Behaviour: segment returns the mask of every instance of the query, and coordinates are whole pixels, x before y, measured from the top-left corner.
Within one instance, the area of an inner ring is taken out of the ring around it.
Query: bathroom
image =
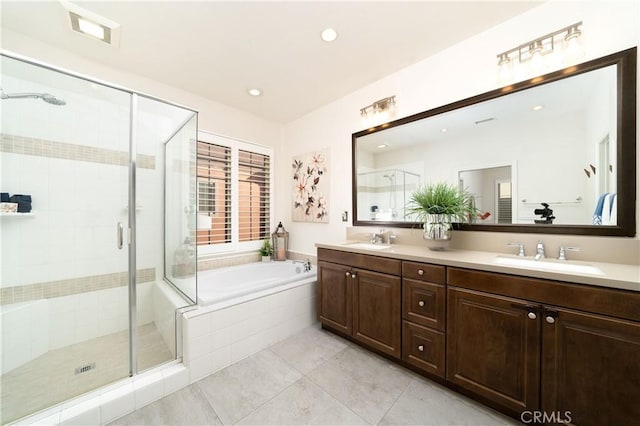
[[[182,128],[187,147],[193,139],[223,138],[231,143],[245,143],[272,158],[272,197],[268,229],[261,232],[269,237],[281,220],[288,232],[288,257],[316,264],[317,244],[338,244],[350,238],[365,239],[365,234],[378,231],[380,225],[354,226],[351,135],[366,128],[359,111],[376,100],[395,95],[395,113],[388,120],[399,119],[500,88],[496,54],[575,22],[583,22],[584,54],[580,63],[638,46],[640,13],[637,2],[580,2],[547,1],[533,3],[508,17],[498,18],[434,51],[420,56],[288,119],[276,108],[266,109],[267,87],[262,97],[244,99],[230,106],[209,90],[186,90],[171,83],[170,76],[147,76],[135,70],[140,58],[129,58],[131,67],[117,67],[102,59],[114,54],[112,48],[72,33],[57,1],[28,6],[10,2],[2,3],[2,50],[6,52],[88,77],[87,93],[102,82],[123,97],[114,111],[104,111],[105,120],[121,118],[117,127],[96,122],[75,123],[73,128],[52,124],[65,109],[73,109],[77,88],[64,92],[42,86],[26,91],[49,92],[67,101],[65,106],[50,105],[40,99],[2,100],[3,132],[10,105],[20,105],[37,125],[21,123],[36,130],[30,138],[74,141],[86,134],[95,135],[96,141],[84,143],[127,153],[130,93],[138,93],[141,120],[162,115],[167,121],[141,124],[139,154],[155,156],[156,171],[166,164],[161,147],[145,143],[145,135],[158,133],[154,140],[167,142]],[[131,382],[132,393],[143,388],[150,402],[202,379],[317,322],[313,287],[303,287],[285,296],[242,308],[256,313],[236,331],[244,338],[221,346],[192,344],[231,326],[224,317],[206,309],[195,315],[182,296],[163,291],[164,254],[174,260],[175,253],[163,250],[165,216],[172,211],[185,227],[194,226],[181,206],[168,204],[158,190],[164,185],[161,173],[151,178],[151,169],[140,159],[136,202],[138,234],[137,270],[144,283],[138,286],[138,324],[167,324],[175,330],[163,336],[170,354],[152,363],[158,366],[179,357],[167,372],[140,368],[143,382]],[[126,225],[129,214],[127,167],[97,173],[96,163],[72,161],[83,170],[63,166],[59,169],[44,161],[24,167],[20,164],[3,165],[3,174],[34,170],[21,176],[20,187],[0,188],[4,192],[33,194],[34,217],[2,218],[2,287],[11,286],[4,274],[14,264],[26,269],[25,283],[40,283],[85,276],[100,276],[127,271],[127,254],[99,248],[83,257],[83,244],[104,244],[115,247],[118,220]],[[579,246],[581,251],[568,256],[578,260],[633,265],[640,264],[640,237],[580,236],[566,234],[454,231],[453,248],[510,254],[514,250],[505,245],[510,242],[523,243],[529,256],[540,239],[544,240],[548,253],[555,255],[560,246]],[[91,338],[88,328],[100,329],[99,315],[111,316],[119,326],[105,331],[125,330],[128,323],[126,286],[101,289],[111,293],[99,298],[85,292],[85,299],[67,290],[68,306],[36,304],[29,324],[47,322],[51,334],[45,338],[62,346],[74,345],[76,337]],[[313,151],[324,152],[327,160],[328,206],[326,221],[294,221],[290,161]],[[59,202],[58,217],[49,217],[43,228],[25,230],[34,239],[44,229],[56,243],[46,249],[36,243],[30,262],[10,257],[18,254],[4,238],[13,231],[4,228],[28,225],[42,217],[43,196],[35,197],[37,185],[43,180],[36,173],[47,173],[48,203]],[[261,239],[247,246],[233,241],[235,251],[205,253],[198,245],[200,270],[258,261]],[[106,404],[88,402],[86,394],[83,401],[95,424],[110,422],[142,405],[123,403],[126,397],[103,398]],[[398,236],[398,244],[423,244],[421,230],[384,225]],[[35,407],[30,413],[57,419],[72,406],[60,399],[58,408]],[[9,343],[22,342],[23,329],[13,329],[11,341],[4,339],[9,324],[3,320],[3,356]],[[28,326],[34,357],[46,331]],[[337,43],[348,36],[340,30],[356,17],[353,10],[345,10],[338,36]],[[281,326],[266,338],[257,339],[259,323]],[[45,30],[44,18],[54,19],[61,34],[50,36]],[[122,22],[121,42],[124,47],[133,22]],[[139,16],[141,5],[130,4],[130,16]],[[150,384],[160,377],[166,387],[159,391]],[[122,140],[123,146],[106,145],[112,136]],[[65,275],[64,262],[79,273]],[[97,312],[95,321],[82,319],[93,310]],[[70,424],[80,411],[65,413]],[[178,316],[187,321],[179,325],[174,310],[184,308]],[[183,124],[197,110],[197,122]],[[49,135],[43,130],[53,128],[62,138]],[[30,25],[35,9],[39,25]],[[208,24],[201,19],[194,27],[205,28]],[[366,46],[371,55],[380,54],[371,46]],[[394,203],[399,211],[403,204],[399,197]],[[176,59],[187,63],[198,56]],[[72,188],[59,184],[75,180]],[[150,46],[157,42],[149,38],[143,40]],[[73,255],[64,252],[73,243]],[[244,315],[237,307],[232,316]],[[562,207],[552,205],[557,216]],[[97,102],[92,109],[106,108]],[[636,224],[640,219],[636,201]],[[91,3],[80,4],[92,11]],[[118,183],[110,189],[105,182]],[[126,359],[126,342],[121,344]],[[271,316],[280,315],[276,324]],[[193,46],[201,41],[189,39]]]

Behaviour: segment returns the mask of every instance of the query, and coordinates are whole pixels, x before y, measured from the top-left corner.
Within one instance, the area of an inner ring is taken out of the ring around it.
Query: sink
[[[348,244],[345,244],[349,247],[361,249],[372,250],[380,250],[387,249],[391,247],[391,245],[387,244],[382,244],[362,243],[352,243]]]
[[[550,259],[545,259],[537,261],[532,258],[520,257],[512,257],[497,255],[494,262],[501,265],[519,267],[530,269],[545,270],[550,271],[576,273],[580,273],[598,275],[604,275],[603,271],[596,267],[587,263],[567,261],[557,261]]]

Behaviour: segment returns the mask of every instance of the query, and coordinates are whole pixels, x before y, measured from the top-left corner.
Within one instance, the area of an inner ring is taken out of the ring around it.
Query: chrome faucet
[[[545,257],[545,250],[544,245],[542,240],[539,240],[536,246],[536,254],[534,258],[535,261],[546,258]]]
[[[372,236],[370,242],[373,244],[384,243],[384,237],[385,231],[382,227],[377,233],[373,231]]]
[[[293,261],[294,264],[299,263],[303,265],[304,272],[308,272],[311,271],[312,266],[310,261],[308,258],[304,261],[296,260]]]
[[[566,253],[566,251],[572,251],[577,252],[581,250],[577,247],[567,247],[561,246],[559,250],[559,254],[558,259],[562,261],[567,260]]]
[[[525,255],[524,243],[520,243],[510,242],[512,243],[507,243],[507,246],[512,247],[518,247],[518,256],[520,257],[524,257]]]

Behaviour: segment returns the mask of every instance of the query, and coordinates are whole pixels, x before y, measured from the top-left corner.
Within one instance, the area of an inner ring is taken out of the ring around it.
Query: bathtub
[[[315,266],[305,273],[303,264],[288,260],[281,262],[277,261],[252,263],[236,266],[202,271],[198,271],[198,305],[205,306],[223,304],[227,305],[229,302],[240,303],[280,291],[284,291],[301,285],[316,281],[317,270]]]

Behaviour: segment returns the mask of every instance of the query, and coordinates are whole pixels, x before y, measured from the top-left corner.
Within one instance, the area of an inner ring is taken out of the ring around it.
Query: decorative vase
[[[429,246],[429,249],[436,251],[444,251],[448,246],[452,236],[452,229],[451,218],[449,215],[439,214],[426,215],[425,219],[423,235],[423,239],[435,242]]]
[[[267,255],[268,256],[262,256],[262,262],[270,262],[271,260],[271,256]]]

